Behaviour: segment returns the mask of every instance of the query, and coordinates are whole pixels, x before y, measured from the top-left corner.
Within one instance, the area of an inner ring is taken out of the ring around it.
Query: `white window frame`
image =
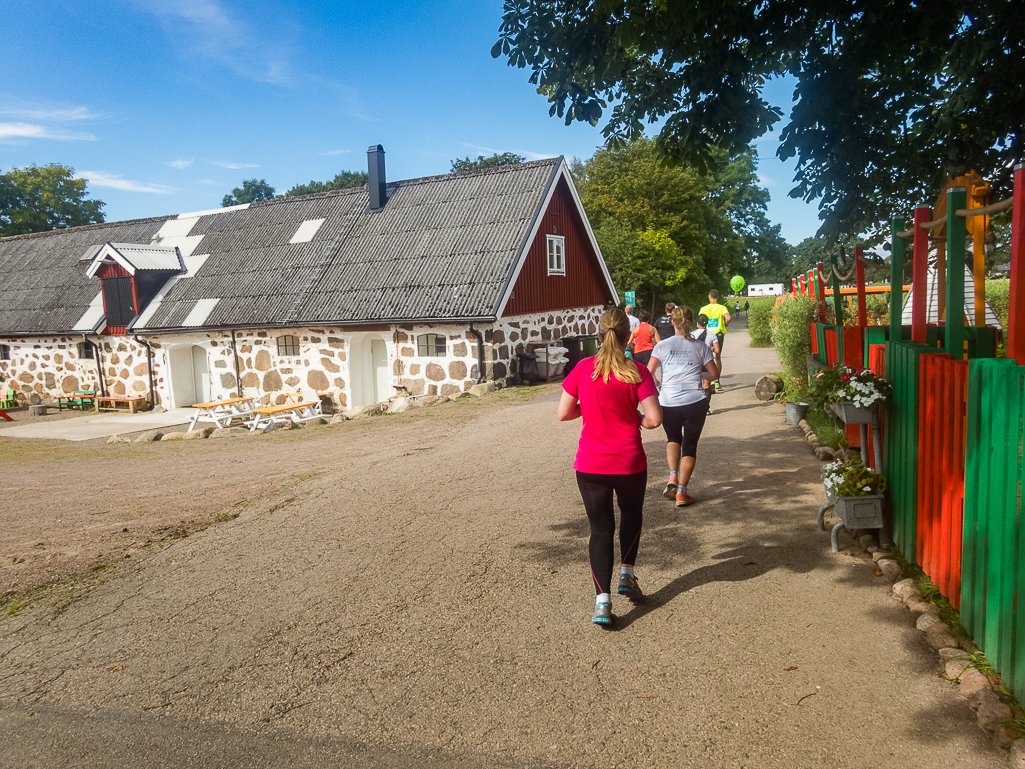
[[[565,236],[551,235],[547,235],[547,274],[550,276],[565,276],[566,272],[565,257]]]

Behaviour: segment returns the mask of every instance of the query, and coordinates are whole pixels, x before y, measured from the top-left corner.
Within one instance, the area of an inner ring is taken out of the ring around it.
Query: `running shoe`
[[[596,603],[592,621],[594,624],[605,625],[612,625],[612,616],[611,603],[605,602],[603,603]]]
[[[637,601],[643,599],[643,594],[634,575],[625,574],[621,574],[618,587],[618,593],[625,596],[632,601]]]
[[[721,389],[721,385],[719,381],[715,380],[712,384],[712,385],[716,391],[720,390]]]
[[[669,481],[666,486],[663,492],[663,497],[667,499],[674,499],[676,494],[677,483]]]
[[[693,497],[686,493],[680,493],[676,494],[676,507],[685,507],[691,505],[695,501]]]

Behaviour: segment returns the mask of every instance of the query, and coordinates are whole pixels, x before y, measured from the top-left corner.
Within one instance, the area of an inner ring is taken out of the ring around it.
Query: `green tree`
[[[642,134],[645,125],[660,121],[659,152],[699,168],[714,166],[716,146],[735,155],[779,121],[783,114],[761,96],[767,79],[787,72],[797,77],[796,104],[782,132],[781,156],[798,159],[797,185],[790,195],[820,202],[821,234],[832,236],[863,231],[934,195],[945,178],[974,168],[993,182],[998,196],[1008,188],[1013,161],[1025,154],[1025,88],[1025,30],[1016,4],[1000,0],[937,0],[927,3],[893,3],[888,0],[736,0],[690,0],[685,6],[660,0],[565,0],[557,4],[535,0],[505,0],[502,25],[492,55],[531,71],[530,80],[551,103],[550,114],[597,125],[613,104],[602,132],[613,149]]]
[[[526,157],[513,153],[508,152],[500,154],[496,153],[490,156],[480,156],[476,158],[466,158],[453,160],[451,163],[450,173],[456,173],[466,171],[491,168],[515,164],[525,162]]]
[[[296,185],[284,193],[283,197],[309,194],[365,186],[368,182],[368,173],[361,171],[342,171],[331,180],[324,182],[311,181],[307,184]]]
[[[222,199],[222,207],[225,207],[265,200],[272,200],[275,196],[275,190],[263,179],[244,180],[241,188],[237,187]]]
[[[718,171],[702,174],[684,165],[664,162],[654,141],[640,137],[619,148],[601,149],[587,162],[573,161],[572,168],[585,209],[599,236],[599,243],[610,264],[635,264],[641,257],[640,247],[615,228],[605,227],[610,219],[638,236],[646,231],[662,232],[673,243],[676,265],[672,269],[664,264],[664,255],[660,255],[661,263],[645,271],[632,266],[614,280],[623,290],[636,290],[656,308],[664,300],[700,302],[712,286],[726,292],[731,274],[749,272],[750,265],[759,261],[753,249],[760,244],[773,250],[769,256],[774,259],[783,242],[764,214],[769,195],[758,186],[754,155],[749,150],[731,158],[718,149]],[[615,249],[624,248],[623,257]]]
[[[104,221],[102,201],[86,199],[86,179],[76,179],[72,168],[57,164],[51,164],[41,167],[33,165],[23,169],[15,168],[0,176],[0,237],[80,226]]]

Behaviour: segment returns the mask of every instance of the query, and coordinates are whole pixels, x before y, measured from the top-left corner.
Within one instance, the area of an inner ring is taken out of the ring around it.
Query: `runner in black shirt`
[[[672,313],[676,306],[674,303],[670,302],[665,305],[665,314],[658,319],[654,325],[659,334],[660,339],[671,339],[675,334],[675,329],[672,323]]]

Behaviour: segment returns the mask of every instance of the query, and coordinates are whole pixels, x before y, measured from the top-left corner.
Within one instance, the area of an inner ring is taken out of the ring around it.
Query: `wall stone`
[[[449,366],[449,377],[458,380],[465,379],[468,372],[466,364],[462,361],[453,361]]]
[[[445,380],[446,376],[445,370],[437,364],[432,362],[427,364],[426,371],[426,377],[431,380],[437,382]]]
[[[325,373],[320,371],[313,370],[308,372],[307,377],[307,383],[309,387],[317,391],[327,391],[330,387],[330,383]],[[338,371],[336,367],[333,371]]]
[[[231,390],[235,388],[236,382],[235,376],[230,373],[222,373],[220,377],[220,385],[223,390]]]
[[[259,371],[266,372],[270,370],[272,366],[270,352],[265,349],[261,349],[256,356],[254,368]]]
[[[263,380],[262,389],[266,392],[270,393],[282,390],[283,383],[280,374],[276,371],[270,371],[265,374]]]

